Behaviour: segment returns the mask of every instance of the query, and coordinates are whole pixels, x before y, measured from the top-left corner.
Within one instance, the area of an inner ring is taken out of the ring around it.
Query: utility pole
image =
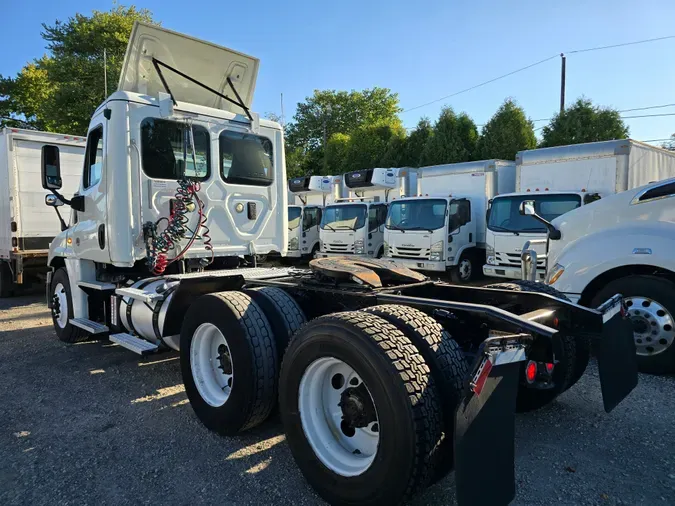
[[[285,126],[284,112],[283,97],[283,93],[281,93],[280,103],[281,107],[281,125],[283,129]]]
[[[563,113],[565,106],[565,90],[566,82],[565,84],[566,78],[566,59],[565,54],[561,53],[561,83],[560,106],[560,112]]]
[[[104,69],[104,100],[107,99],[108,95],[107,88],[107,52],[105,47],[103,51]]]
[[[323,155],[324,175],[328,173],[328,168],[326,152],[327,144],[327,119],[328,115],[331,111],[331,107],[329,103],[329,105],[323,109],[323,151],[324,151]]]

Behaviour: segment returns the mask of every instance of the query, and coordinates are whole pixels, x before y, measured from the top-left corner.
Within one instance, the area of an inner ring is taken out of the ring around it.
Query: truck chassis
[[[308,482],[331,504],[397,504],[455,468],[458,504],[508,504],[515,496],[514,441],[515,411],[536,409],[550,402],[579,379],[585,367],[581,343],[595,342],[604,407],[608,413],[638,384],[633,333],[620,294],[593,310],[578,306],[532,284],[519,285],[520,291],[447,284],[387,261],[341,257],[312,260],[309,269],[247,269],[161,276],[138,281],[133,285],[96,281],[71,283],[71,289],[82,289],[88,296],[89,318],[72,318],[67,297],[51,287],[49,301],[56,327],[66,322],[87,334],[100,334],[142,355],[169,347],[180,349],[182,374],[189,400],[199,419],[209,428],[227,436],[255,426],[267,418],[277,402],[291,451]],[[157,339],[141,339],[143,319],[151,316]],[[58,270],[52,278],[62,288],[67,282]]]

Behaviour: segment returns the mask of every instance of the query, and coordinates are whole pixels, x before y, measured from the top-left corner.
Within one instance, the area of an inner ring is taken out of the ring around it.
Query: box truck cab
[[[320,227],[321,248],[316,256],[355,255],[380,258],[384,255],[384,226],[387,215],[388,203],[391,199],[405,195],[411,187],[411,177],[414,182],[415,171],[405,168],[377,168],[346,173],[342,178],[335,178],[335,195],[349,195],[338,199],[324,209]]]
[[[518,153],[516,159],[516,193],[495,197],[490,204],[486,236],[487,256],[483,271],[486,276],[521,279],[520,255],[524,244],[528,241],[537,241],[529,247],[537,253],[537,280],[543,280],[545,276],[546,248],[546,228],[530,216],[519,215],[519,205],[525,200],[532,200],[538,214],[550,221],[567,212],[605,197],[655,181],[675,176],[675,154],[671,152],[629,139],[617,140],[523,151]]]
[[[480,161],[425,167],[418,169],[417,180],[417,196],[392,201],[385,226],[385,251],[386,256],[413,269],[440,272],[449,271],[456,282],[468,282],[480,269],[484,262],[485,232],[485,216],[488,200],[501,192],[512,191],[515,184],[515,163],[499,160]]]
[[[304,177],[290,179],[288,183],[289,193],[288,220],[288,246],[287,257],[292,258],[308,257],[313,258],[320,247],[319,227],[324,206],[333,202],[332,194],[333,188],[333,176],[306,176]]]

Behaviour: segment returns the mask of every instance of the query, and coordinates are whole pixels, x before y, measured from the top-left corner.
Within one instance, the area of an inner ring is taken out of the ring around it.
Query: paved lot
[[[0,301],[0,505],[83,504],[321,504],[302,478],[293,461],[277,418],[252,431],[236,438],[221,438],[203,428],[194,416],[183,391],[176,353],[163,353],[143,362],[127,350],[98,341],[68,346],[55,339],[49,315],[38,295]],[[675,377],[640,376],[640,385],[622,405],[609,415],[603,413],[596,369],[593,365],[578,385],[545,410],[517,417],[517,505],[586,504],[675,505]],[[416,505],[454,504],[452,475],[416,498]]]

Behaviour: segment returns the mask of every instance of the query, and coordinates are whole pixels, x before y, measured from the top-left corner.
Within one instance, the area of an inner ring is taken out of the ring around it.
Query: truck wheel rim
[[[663,352],[670,347],[675,339],[674,319],[671,313],[657,301],[646,297],[627,297],[625,301],[633,327],[637,354],[643,356],[653,356]]]
[[[372,398],[368,389],[354,370],[344,362],[332,357],[324,357],[311,363],[305,371],[300,383],[298,397],[301,422],[304,433],[315,454],[324,465],[336,474],[347,477],[357,476],[365,472],[373,462],[378,448],[380,427]]]
[[[460,261],[459,267],[459,271],[461,279],[466,280],[470,279],[472,268],[471,263],[468,259],[464,259]]]
[[[68,313],[67,294],[62,283],[58,283],[55,287],[52,301],[53,305],[53,309],[52,310],[55,321],[59,328],[64,329],[68,322]]]
[[[214,407],[220,407],[226,403],[231,393],[233,384],[233,365],[229,346],[222,332],[214,325],[210,323],[203,323],[194,332],[190,350],[190,362],[193,378],[199,394],[206,403]]]

